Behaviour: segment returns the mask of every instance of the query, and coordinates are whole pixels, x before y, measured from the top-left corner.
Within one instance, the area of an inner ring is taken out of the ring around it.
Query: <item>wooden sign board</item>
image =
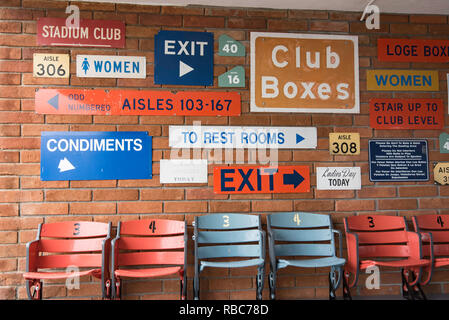
[[[372,91],[439,91],[439,80],[438,71],[426,70],[383,70],[379,69],[377,70],[367,70],[367,90]]]
[[[70,74],[70,56],[67,54],[40,53],[39,53],[33,53],[33,76],[36,77],[62,78],[69,78]]]
[[[379,61],[411,62],[449,63],[449,40],[419,39],[380,39],[378,41],[378,57]]]
[[[440,162],[435,165],[434,170],[434,178],[435,182],[442,185],[446,185],[449,184],[449,163],[447,162]]]
[[[329,133],[329,150],[332,155],[360,155],[360,133],[343,133],[337,132],[339,133]]]

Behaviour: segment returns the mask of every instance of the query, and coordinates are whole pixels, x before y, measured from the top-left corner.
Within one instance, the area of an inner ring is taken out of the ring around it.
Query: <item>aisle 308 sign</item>
[[[33,77],[41,77],[64,78],[68,78],[70,73],[69,71],[70,59],[68,54],[53,54],[43,53],[45,54],[38,53],[34,53],[33,58]]]
[[[329,148],[331,155],[360,155],[360,137],[359,133],[342,133],[338,132],[336,133],[329,133]]]

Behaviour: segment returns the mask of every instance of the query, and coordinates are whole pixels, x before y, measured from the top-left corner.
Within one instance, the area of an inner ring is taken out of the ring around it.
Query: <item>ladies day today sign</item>
[[[327,113],[359,113],[359,87],[358,40],[357,36],[328,35],[318,34],[262,33],[252,32],[251,40],[251,112],[304,112]]]

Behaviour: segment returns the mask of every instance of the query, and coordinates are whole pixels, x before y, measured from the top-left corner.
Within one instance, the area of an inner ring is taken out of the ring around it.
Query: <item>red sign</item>
[[[259,193],[293,193],[310,192],[310,171],[308,166],[283,166],[273,167],[251,166],[218,166],[214,168],[214,193],[221,194],[233,194],[238,193],[242,194]]]
[[[122,21],[110,20],[80,20],[80,24],[78,28],[66,27],[66,18],[39,18],[37,24],[37,41],[38,45],[47,46],[66,46],[89,47],[121,48],[125,48],[125,25]]]
[[[174,93],[170,91],[109,90],[87,89],[38,89],[35,95],[35,112],[42,114],[73,114],[96,115],[180,115],[203,116],[236,116],[241,114],[241,103],[240,94],[236,92],[182,92]]]
[[[442,129],[444,125],[444,114],[443,99],[370,99],[370,127],[377,129]]]
[[[438,40],[416,39],[378,39],[378,57],[379,61],[415,62],[429,62],[444,63],[449,62],[449,40]]]

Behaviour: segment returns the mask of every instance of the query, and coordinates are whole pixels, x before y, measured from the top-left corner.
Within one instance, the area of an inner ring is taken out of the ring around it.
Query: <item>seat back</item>
[[[276,257],[283,256],[335,256],[335,246],[334,237],[331,219],[328,215],[299,212],[283,212],[274,214],[267,215],[267,225],[268,231],[271,236],[271,241],[274,252],[272,252]]]
[[[358,238],[358,254],[359,258],[371,258],[376,257],[381,258],[410,257],[410,248],[407,244],[407,228],[405,218],[396,216],[370,215],[364,215],[362,216],[352,216],[344,219],[345,232],[348,233],[356,234]]]
[[[115,251],[116,255],[114,261],[115,267],[126,266],[159,265],[185,265],[186,259],[187,238],[186,231],[186,221],[179,221],[164,219],[143,219],[138,220],[119,222],[117,233],[119,240]]]
[[[264,258],[264,249],[262,231],[260,217],[256,215],[236,214],[226,213],[224,214],[215,214],[195,217],[194,230],[195,249],[196,253],[195,258],[201,260],[203,259],[216,258],[255,257]]]
[[[48,223],[39,225],[37,240],[39,240],[37,248],[39,255],[34,263],[38,269],[53,268],[66,268],[70,266],[83,267],[103,267],[103,261],[107,261],[109,257],[109,250],[103,250],[104,242],[109,242],[111,227],[111,223],[106,223],[83,221],[71,221],[67,222]]]
[[[429,232],[432,234],[433,246],[433,253],[435,257],[449,256],[449,215],[428,214],[428,215],[413,216],[412,220],[414,225],[415,231],[420,232]],[[422,236],[423,246],[423,252],[424,256],[429,257],[430,255],[430,240],[428,237]]]

